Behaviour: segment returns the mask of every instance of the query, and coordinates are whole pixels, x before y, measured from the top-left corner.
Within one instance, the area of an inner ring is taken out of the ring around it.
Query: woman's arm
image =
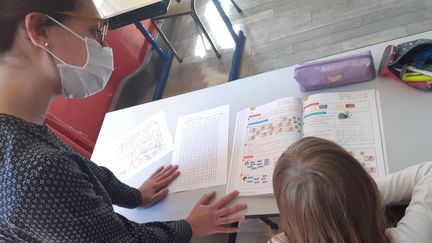
[[[55,242],[189,242],[192,236],[192,228],[186,220],[171,222],[159,222],[143,224],[132,222],[114,212],[108,196],[97,180],[101,176],[107,176],[105,183],[109,187],[121,192],[126,188],[109,173],[104,174],[105,169],[97,170],[101,175],[97,178],[80,166],[76,166],[75,162],[66,158],[60,162],[58,156],[56,159],[50,158],[43,159],[43,168],[27,180],[29,185],[24,193],[25,197],[17,204],[15,221],[16,225],[40,238]],[[108,183],[113,180],[112,185]]]
[[[168,193],[168,185],[179,176],[178,167],[174,166],[161,167],[155,172],[137,189],[128,186],[118,180],[111,171],[106,168],[98,166],[89,160],[89,165],[94,174],[95,174],[104,186],[111,198],[113,204],[123,207],[130,208],[135,208],[139,206],[146,207],[150,207],[154,204],[165,198]]]
[[[97,165],[92,161],[88,161],[88,165],[91,170],[103,185],[110,196],[113,204],[121,207],[130,208],[135,208],[139,207],[142,203],[142,199],[141,194],[138,189],[129,186],[125,184],[118,180],[112,172],[108,169]]]

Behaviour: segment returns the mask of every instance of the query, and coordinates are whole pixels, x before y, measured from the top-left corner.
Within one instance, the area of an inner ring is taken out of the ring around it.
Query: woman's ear
[[[46,43],[48,43],[48,32],[47,30],[50,20],[45,14],[34,12],[27,14],[24,21],[24,26],[26,31],[26,35],[33,44],[33,45],[38,46],[42,46]]]

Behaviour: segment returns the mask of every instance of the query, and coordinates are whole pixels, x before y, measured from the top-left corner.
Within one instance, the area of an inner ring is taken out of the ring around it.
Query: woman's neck
[[[40,125],[44,123],[46,114],[46,110],[45,112],[41,112],[35,111],[31,108],[27,108],[25,104],[19,103],[19,101],[15,101],[15,99],[7,97],[2,96],[2,94],[0,94],[0,113],[6,114],[21,118],[29,122]]]
[[[44,78],[39,76],[39,72],[31,67],[20,67],[9,65],[0,65],[0,113],[3,113],[15,116],[36,124],[43,124],[47,112],[51,102],[55,96]]]

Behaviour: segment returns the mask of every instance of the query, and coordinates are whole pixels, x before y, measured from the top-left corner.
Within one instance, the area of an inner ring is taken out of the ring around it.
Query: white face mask
[[[103,47],[95,40],[87,38],[83,38],[67,27],[51,17],[46,16],[85,42],[87,50],[87,63],[82,67],[67,64],[48,49],[42,46],[45,50],[63,64],[57,65],[60,74],[62,89],[62,96],[65,98],[85,98],[95,94],[103,90],[105,87],[114,69],[112,48],[107,47]]]

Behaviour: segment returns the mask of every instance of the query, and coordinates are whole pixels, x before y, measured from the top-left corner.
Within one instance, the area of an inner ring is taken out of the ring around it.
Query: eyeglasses
[[[89,21],[98,22],[98,32],[95,33],[96,40],[103,46],[105,46],[106,37],[109,29],[109,21],[95,16],[91,16],[75,12],[55,12],[55,14],[58,14],[77,18],[85,21]]]

